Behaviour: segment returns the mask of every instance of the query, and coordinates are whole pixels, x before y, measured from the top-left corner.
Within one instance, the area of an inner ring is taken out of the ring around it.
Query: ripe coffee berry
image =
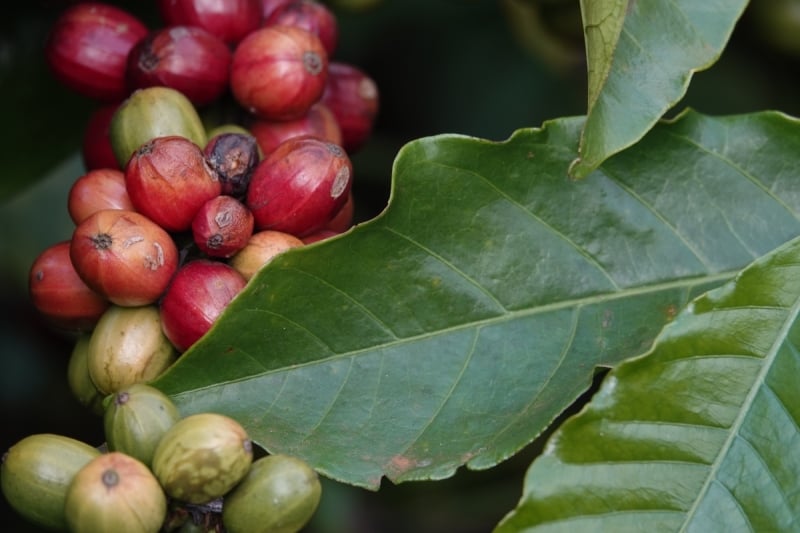
[[[336,118],[342,133],[342,146],[351,154],[356,152],[366,141],[370,137],[379,107],[379,95],[377,86],[373,79],[362,70],[351,64],[340,62],[330,62],[328,80],[321,101],[330,108]]]
[[[284,121],[260,119],[254,120],[249,127],[250,131],[257,141],[260,148],[265,155],[270,153],[281,143],[293,137],[304,136],[312,136],[336,144],[342,144],[342,134],[337,121],[331,110],[321,102],[316,102],[305,115],[297,119]]]
[[[249,33],[260,27],[262,20],[261,4],[259,0],[216,0],[212,2],[205,0],[158,0],[159,11],[167,26],[176,26],[180,25],[200,27],[211,33],[226,43],[232,45],[237,43]]]
[[[221,195],[205,203],[198,212],[192,223],[192,232],[194,241],[199,249],[210,257],[229,258],[245,246],[253,232],[254,220],[252,213],[242,202],[230,196]]]
[[[101,210],[88,217],[75,228],[70,244],[70,259],[77,273],[88,286],[119,306],[139,306],[153,303],[163,294],[178,265],[178,250],[171,236],[161,227],[140,213],[123,210]]]
[[[34,261],[29,272],[29,293],[34,307],[52,326],[59,329],[79,331],[90,331],[111,304],[107,299],[87,286],[77,273],[70,258],[70,241],[63,241],[47,247]]]
[[[315,0],[291,0],[275,8],[264,22],[264,26],[281,25],[300,27],[313,33],[319,37],[324,46],[329,57],[333,55],[338,44],[339,32],[337,19],[333,12],[325,5]]]
[[[182,352],[188,349],[208,331],[233,298],[245,287],[247,281],[234,268],[220,261],[197,259],[183,265],[176,273],[160,304],[160,313],[163,332],[177,350]]]
[[[97,168],[89,171],[78,178],[73,184],[68,194],[68,212],[73,222],[77,225],[97,211],[104,209],[114,209],[135,210],[126,189],[124,172],[115,168]]]
[[[70,7],[61,14],[52,27],[45,46],[45,56],[48,64],[57,79],[66,86],[87,97],[98,100],[112,102],[120,101],[128,95],[125,75],[127,56],[135,44],[147,34],[147,27],[134,16],[122,9],[102,3],[92,2],[81,2]]]
[[[119,169],[120,167],[113,150],[110,139],[110,123],[118,106],[116,103],[103,105],[95,109],[90,116],[85,130],[81,148],[83,162],[86,169],[108,168]]]
[[[168,231],[173,232],[188,230],[197,212],[206,201],[220,195],[222,187],[214,171],[210,168],[200,147],[183,136],[168,136],[155,138],[141,146],[130,159],[125,169],[125,179],[128,193],[136,209]]]
[[[328,56],[323,44],[315,34],[301,28],[289,26],[270,26],[261,28],[251,33],[241,41],[234,52],[231,68],[230,85],[233,96],[240,105],[260,118],[279,120],[289,120],[302,117],[315,102],[319,100],[324,90],[327,78]]]
[[[171,26],[151,32],[132,49],[128,57],[127,68],[127,76],[132,89],[160,86],[166,86],[180,91],[195,105],[202,106],[216,101],[227,90],[231,53],[225,42],[208,31],[200,27],[188,26]]]
[[[352,162],[340,146],[311,137],[296,137],[283,142],[256,167],[247,193],[246,204],[254,214],[256,230],[270,229],[289,233],[299,237],[305,236],[325,227],[344,205],[348,197],[352,181]]]

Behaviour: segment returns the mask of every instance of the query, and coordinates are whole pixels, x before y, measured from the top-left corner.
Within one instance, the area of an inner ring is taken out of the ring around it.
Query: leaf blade
[[[676,531],[795,531],[800,503],[797,493],[800,463],[790,451],[800,443],[800,399],[795,382],[800,365],[800,328],[797,318],[800,313],[800,238],[757,260],[732,281],[699,297],[663,330],[649,354],[624,362],[610,372],[592,402],[555,433],[543,456],[530,466],[520,506],[495,528],[497,532],[548,530],[580,525],[598,531],[617,526],[621,516],[636,518],[639,530],[656,528],[655,519],[643,515],[669,516],[669,529]]]
[[[744,0],[729,2],[708,2],[649,0],[606,0],[599,2],[582,2],[586,40],[589,83],[587,120],[582,135],[578,156],[571,165],[570,174],[582,179],[600,166],[606,159],[632,145],[654,126],[667,110],[682,98],[694,73],[710,67],[719,57],[748,1]]]
[[[595,366],[609,366],[646,350],[660,329],[692,297],[725,280],[758,255],[800,233],[800,196],[786,196],[782,205],[763,190],[792,186],[772,174],[755,183],[737,168],[760,178],[759,154],[764,148],[795,154],[798,123],[778,114],[714,119],[690,113],[677,122],[657,128],[638,150],[618,155],[588,180],[570,181],[564,176],[580,132],[580,119],[556,121],[539,130],[520,132],[504,144],[454,136],[432,138],[407,145],[395,161],[395,183],[389,208],[379,218],[331,241],[285,254],[260,273],[209,334],[155,384],[173,396],[184,411],[221,410],[243,422],[257,442],[269,449],[302,456],[329,477],[375,489],[384,475],[395,481],[446,478],[462,465],[485,469],[511,456],[531,440],[590,385]],[[691,210],[698,177],[693,169],[717,163],[715,190],[724,191],[722,203],[730,206],[751,205],[744,221],[731,220],[724,211]],[[725,134],[750,139],[747,151],[729,140],[722,148],[713,143]],[[800,167],[800,159],[788,156],[783,174]],[[754,223],[760,213],[770,224]]]

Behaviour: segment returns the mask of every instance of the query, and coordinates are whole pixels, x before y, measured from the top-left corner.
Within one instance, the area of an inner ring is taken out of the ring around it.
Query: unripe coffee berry
[[[223,496],[245,476],[251,465],[253,456],[252,444],[244,428],[234,419],[217,413],[200,413],[185,417],[172,426],[164,435],[156,448],[152,469],[169,497],[188,503],[202,504]]]
[[[64,509],[65,516],[71,532],[80,533],[158,533],[167,515],[167,499],[157,480],[147,466],[134,458],[120,452],[109,452],[93,459],[77,472],[67,490]]]
[[[290,249],[303,246],[304,242],[296,236],[282,232],[270,230],[262,230],[253,234],[245,247],[230,259],[229,264],[234,268],[248,281],[260,270],[278,255]]]

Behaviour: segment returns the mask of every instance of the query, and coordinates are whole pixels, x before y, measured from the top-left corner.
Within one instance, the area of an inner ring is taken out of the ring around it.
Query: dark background
[[[401,146],[416,138],[443,133],[467,134],[500,141],[519,128],[540,126],[544,120],[584,113],[586,86],[577,0],[378,0],[371,9],[355,10],[343,7],[359,0],[331,2],[340,24],[340,44],[334,59],[354,63],[372,76],[380,89],[381,105],[372,138],[354,157],[356,220],[368,220],[387,205],[393,158]],[[72,228],[66,209],[66,195],[72,181],[83,171],[78,151],[88,115],[96,104],[58,85],[46,68],[42,48],[50,24],[70,1],[39,0],[6,5],[0,23],[0,276],[2,300],[0,327],[0,450],[33,433],[58,433],[97,445],[103,441],[102,422],[75,401],[66,384],[66,366],[74,339],[51,331],[30,306],[27,293],[27,270],[43,247],[70,236]],[[488,531],[518,502],[525,470],[542,445],[543,437],[513,458],[486,472],[460,471],[451,480],[383,485],[378,493],[324,481],[322,504],[307,530],[320,533],[361,532],[467,533]],[[797,5],[797,0],[770,2],[770,17],[758,16],[767,0],[754,0],[735,31],[730,45],[716,66],[695,76],[687,96],[670,114],[688,105],[708,114],[728,114],[775,109],[797,116],[800,112],[795,81],[798,71],[800,22],[778,12],[783,3]],[[153,1],[110,2],[125,8],[154,28],[161,24]],[[38,530],[24,522],[0,500],[0,529],[23,533]]]

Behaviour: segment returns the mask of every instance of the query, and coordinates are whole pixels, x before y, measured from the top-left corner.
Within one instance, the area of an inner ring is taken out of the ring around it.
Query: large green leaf
[[[756,261],[732,281],[699,297],[665,328],[650,353],[621,364],[607,375],[598,393],[580,414],[569,419],[550,439],[544,454],[534,461],[526,476],[524,495],[518,508],[495,529],[497,533],[524,531],[650,531],[723,532],[742,531],[781,532],[800,531],[800,323],[800,238]]]
[[[664,113],[684,96],[694,72],[711,66],[719,57],[748,1],[744,0],[580,0],[584,22],[588,71],[588,113],[579,149],[579,155],[569,170],[574,177],[585,177],[612,155],[634,144],[661,118]]]
[[[713,119],[688,112],[680,121],[655,128],[637,147],[614,158],[586,180],[569,181],[566,171],[578,142],[582,119],[557,120],[540,129],[519,131],[502,144],[450,135],[421,139],[405,146],[395,161],[391,204],[380,217],[332,240],[287,253],[266,267],[231,305],[212,331],[155,384],[173,396],[184,412],[219,411],[240,419],[257,442],[271,451],[298,454],[331,478],[376,489],[383,474],[395,481],[443,478],[465,463],[474,468],[490,468],[530,442],[589,385],[596,365],[611,365],[648,349],[658,332],[692,296],[722,282],[757,257],[800,233],[800,188],[800,124],[776,113]]]

